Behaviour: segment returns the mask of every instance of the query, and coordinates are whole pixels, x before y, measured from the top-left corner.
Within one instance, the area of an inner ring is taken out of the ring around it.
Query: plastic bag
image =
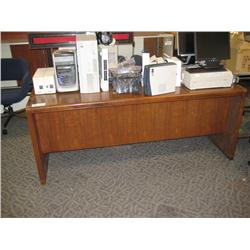
[[[130,59],[122,62],[115,68],[110,69],[110,73],[111,73],[113,92],[114,91],[119,94],[126,93],[133,93],[140,94],[141,92],[141,66],[139,66],[135,65],[135,62],[133,58]]]

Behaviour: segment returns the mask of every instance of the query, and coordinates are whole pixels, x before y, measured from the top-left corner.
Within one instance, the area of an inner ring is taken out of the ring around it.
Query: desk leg
[[[46,182],[46,177],[48,164],[49,154],[46,154],[42,153],[40,146],[36,128],[36,126],[33,114],[28,112],[27,113],[27,114],[29,129],[31,137],[33,148],[34,153],[38,171],[39,176],[40,180],[40,182],[43,186]]]
[[[244,96],[235,96],[237,97],[233,97],[231,102],[230,103],[229,112],[226,127],[226,131],[220,134],[210,136],[211,140],[215,143],[214,144],[218,146],[228,158],[232,160],[234,157],[235,152],[238,139],[239,131],[242,120],[243,114],[244,100],[245,100]]]

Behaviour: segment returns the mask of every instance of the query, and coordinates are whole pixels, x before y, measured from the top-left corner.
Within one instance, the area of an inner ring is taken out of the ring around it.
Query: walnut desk
[[[33,92],[26,107],[27,117],[37,166],[41,184],[45,184],[49,153],[55,152],[93,148],[136,143],[188,137],[209,135],[214,143],[222,150],[229,159],[233,159],[238,138],[238,133],[242,118],[244,102],[246,91],[243,87],[236,85],[230,88],[208,89],[191,91],[184,87],[176,88],[176,92],[152,97],[147,96],[130,94],[118,95],[111,92],[104,92],[89,94],[82,94],[78,92],[60,93],[45,95],[35,95]]]

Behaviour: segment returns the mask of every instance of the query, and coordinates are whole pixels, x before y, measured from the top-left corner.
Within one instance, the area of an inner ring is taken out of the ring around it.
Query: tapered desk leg
[[[37,165],[38,172],[40,180],[40,182],[42,185],[46,184],[46,178],[47,174],[48,164],[49,155],[47,154],[43,154],[37,155],[35,152],[35,157]]]
[[[34,117],[32,113],[27,112],[27,114],[29,129],[33,146],[34,153],[38,171],[39,176],[40,180],[40,182],[43,186],[46,182],[46,177],[48,165],[49,154],[46,154],[42,153],[40,146],[35,124]]]
[[[237,97],[232,97],[232,101],[230,103],[229,111],[228,116],[228,120],[226,124],[226,131],[220,134],[210,136],[211,139],[222,151],[229,159],[233,159],[234,157],[236,147],[238,139],[239,131],[242,120],[243,114],[244,102],[245,98],[244,97],[236,96]]]

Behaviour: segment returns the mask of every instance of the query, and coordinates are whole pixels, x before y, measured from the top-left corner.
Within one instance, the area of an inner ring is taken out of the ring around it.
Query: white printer
[[[196,68],[188,69],[188,68],[183,71],[183,84],[188,88],[192,90],[210,88],[231,87],[231,86],[233,82],[233,76],[232,72],[226,69],[216,70],[205,70],[201,68]]]
[[[182,61],[176,57],[167,57],[165,54],[164,57],[165,55],[165,60],[167,60],[167,62],[172,62],[176,64],[177,66],[177,70],[176,83],[176,87],[180,87],[181,86],[182,76]]]
[[[144,72],[143,80],[144,86],[144,94],[147,95],[151,96],[168,93],[175,92],[177,75],[177,66],[175,63],[169,62],[171,63],[162,63],[147,65],[145,65]]]

